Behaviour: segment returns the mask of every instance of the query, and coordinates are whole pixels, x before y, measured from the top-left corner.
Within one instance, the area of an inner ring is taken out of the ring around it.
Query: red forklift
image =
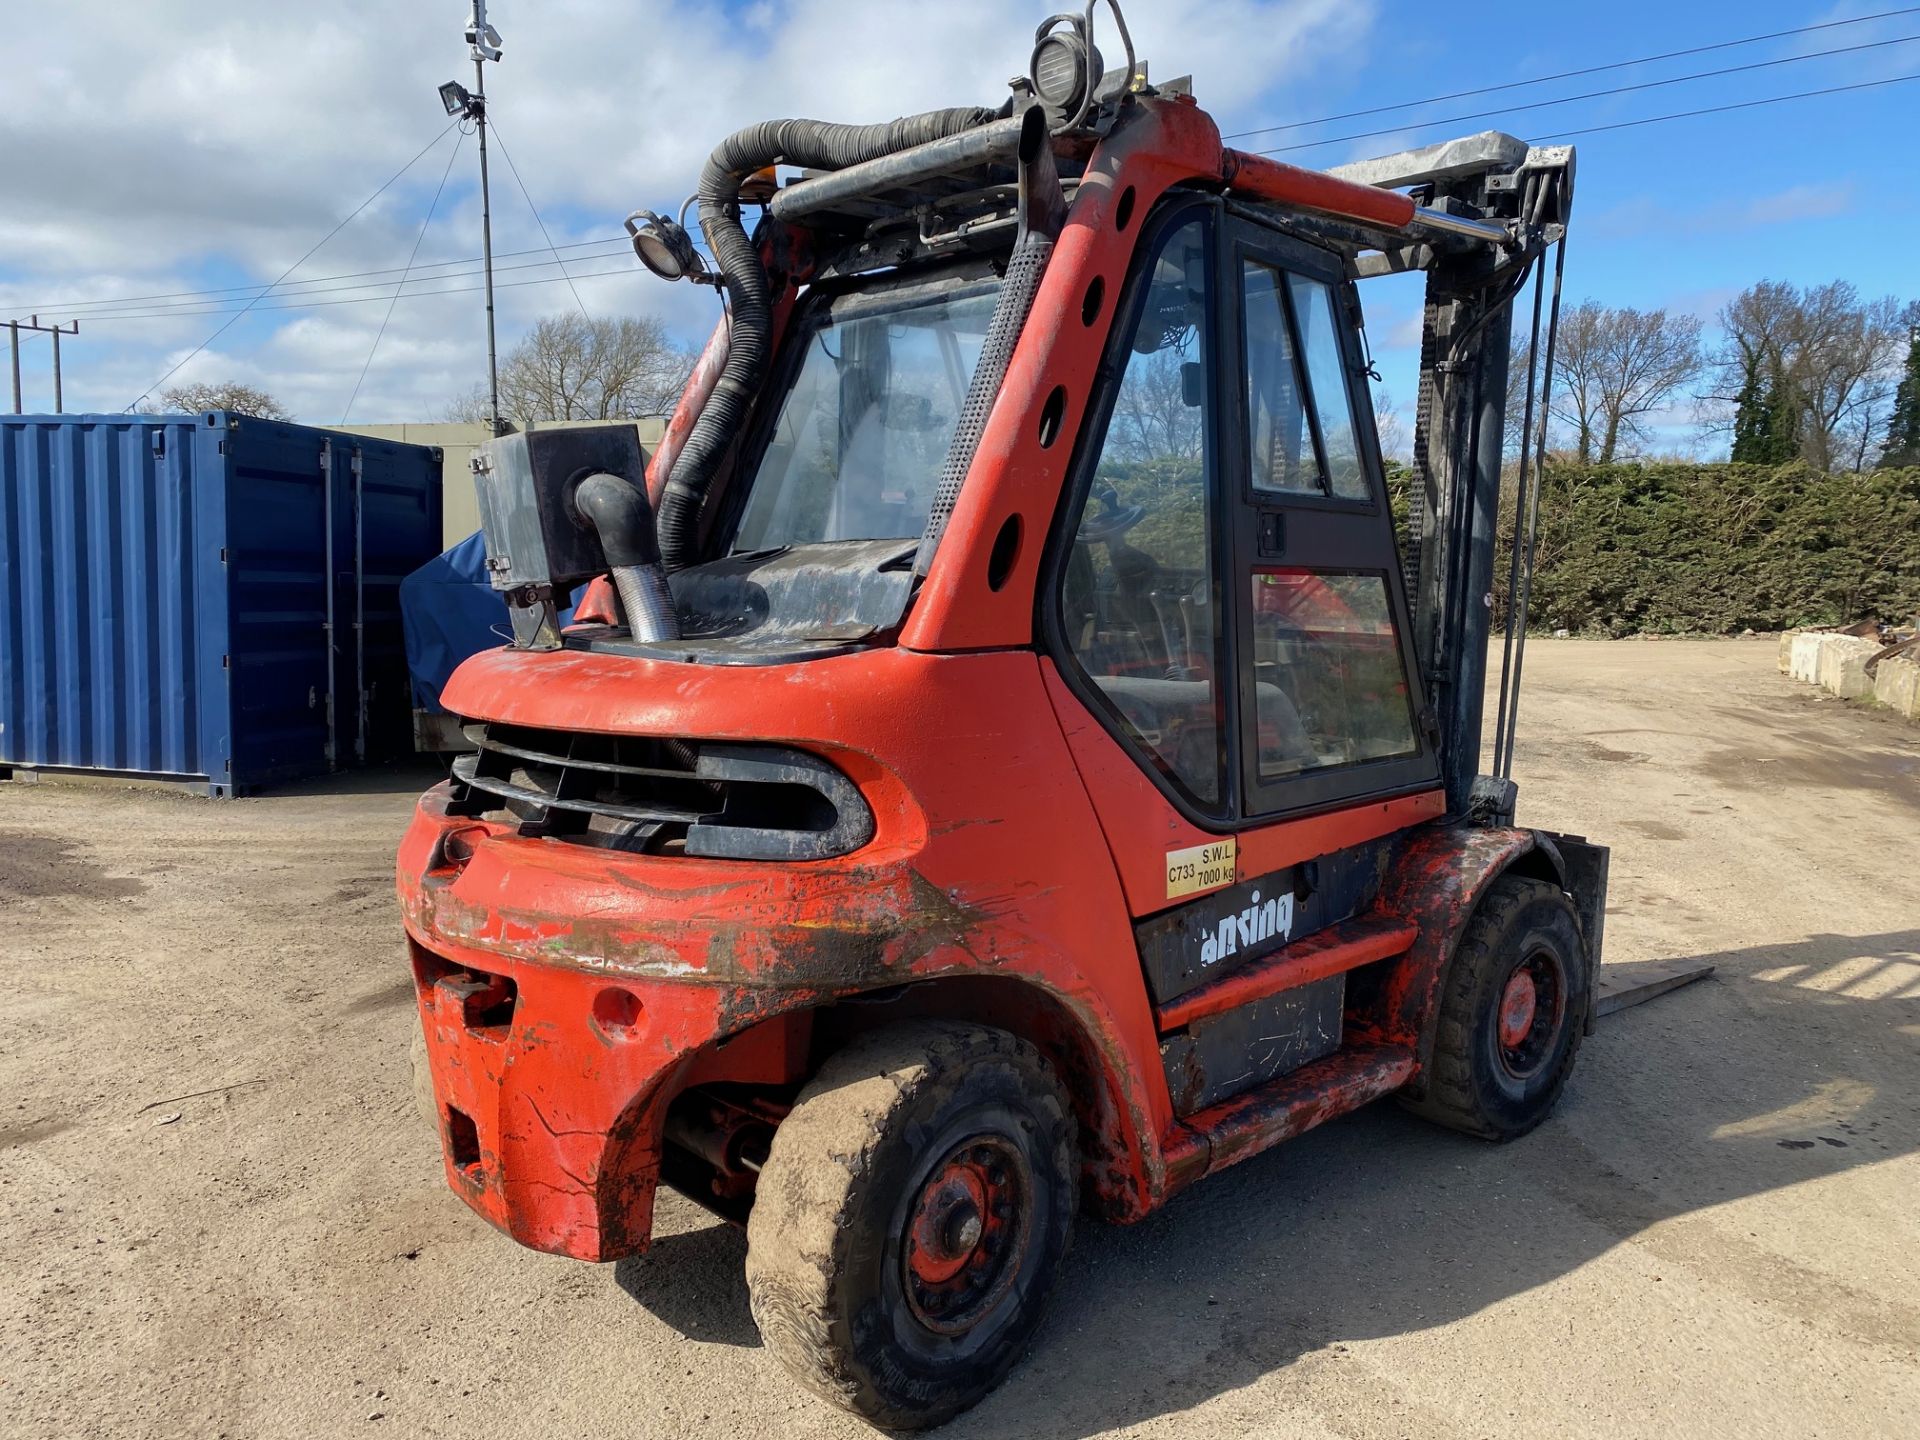
[[[623,426],[501,437],[475,462],[492,580],[509,602],[513,643],[468,659],[443,692],[476,749],[421,800],[397,861],[432,1102],[452,1189],[521,1244],[594,1262],[644,1251],[662,1182],[746,1229],[751,1311],[769,1347],[808,1388],[888,1429],[934,1426],[976,1402],[1014,1366],[1036,1327],[1079,1214],[1136,1222],[1203,1177],[1382,1096],[1487,1141],[1518,1138],[1551,1112],[1592,1020],[1606,890],[1606,849],[1515,824],[1511,764],[1543,431],[1531,376],[1549,372],[1574,155],[1490,133],[1321,174],[1227,148],[1186,81],[1152,82],[1112,5],[1106,63],[1092,8],[1047,21],[1007,102],[859,126],[784,119],[744,128],[714,149],[695,194],[704,252],[675,218],[641,212],[628,222],[639,259],[661,277],[716,287],[725,313],[652,454]],[[1418,422],[1402,543],[1375,431],[1357,283],[1411,270],[1426,276]],[[1533,346],[1510,553],[1497,544],[1512,309],[1532,280]],[[1498,564],[1509,575],[1497,717],[1485,770],[1482,740]]]

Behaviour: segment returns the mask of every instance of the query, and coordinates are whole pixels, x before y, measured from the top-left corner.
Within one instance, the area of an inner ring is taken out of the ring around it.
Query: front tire
[[[915,1023],[859,1037],[825,1064],[776,1131],[749,1219],[747,1270],[752,1312],[766,1344],[803,1385],[886,1429],[919,1429],[941,1424],[982,1399],[1016,1363],[1036,1327],[1067,1250],[1077,1201],[1078,1161],[1075,1120],[1051,1068],[1034,1047],[1000,1030],[948,1023]]]
[[[1576,913],[1567,895],[1551,884],[1506,873],[1493,881],[1468,923],[1445,980],[1425,1094],[1405,1104],[1413,1112],[1448,1127],[1495,1141],[1509,1141],[1531,1131],[1550,1114],[1574,1065],[1590,1005],[1592,972]]]

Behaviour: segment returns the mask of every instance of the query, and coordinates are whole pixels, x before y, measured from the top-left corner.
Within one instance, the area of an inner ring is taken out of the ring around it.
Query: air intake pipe
[[[677,615],[663,567],[653,511],[642,488],[622,477],[599,471],[584,478],[574,490],[573,507],[597,532],[629,629],[635,640],[650,642],[679,639]]]
[[[1000,112],[968,107],[931,111],[882,124],[859,126],[798,119],[763,122],[743,129],[721,142],[705,164],[697,192],[701,228],[726,285],[732,319],[728,359],[660,497],[659,542],[667,569],[683,568],[697,557],[699,515],[711,480],[744,421],[770,361],[772,317],[768,278],[738,213],[740,185],[755,172],[778,162],[804,168],[841,169],[965,131],[999,118]]]
[[[1046,114],[1038,105],[1024,111],[1017,154],[1019,226],[984,342],[940,472],[914,566],[915,577],[926,576],[967,475],[1047,269],[1068,210],[1052,151]]]

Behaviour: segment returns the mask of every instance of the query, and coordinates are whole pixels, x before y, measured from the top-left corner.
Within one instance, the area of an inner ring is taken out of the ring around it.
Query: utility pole
[[[497,436],[502,433],[498,382],[493,264],[492,260],[484,66],[487,61],[498,61],[502,53],[499,34],[486,20],[486,0],[472,0],[472,8],[465,36],[475,68],[476,84],[468,111],[475,124],[478,138],[483,228],[483,260],[489,373],[490,423],[492,433]]]
[[[23,413],[19,342],[19,332],[24,329],[30,332],[47,333],[52,337],[53,355],[54,409],[57,414],[64,410],[60,342],[61,334],[78,335],[78,320],[64,326],[57,323],[51,326],[41,325],[35,313],[27,323],[12,319],[7,322],[10,341],[13,414]]]

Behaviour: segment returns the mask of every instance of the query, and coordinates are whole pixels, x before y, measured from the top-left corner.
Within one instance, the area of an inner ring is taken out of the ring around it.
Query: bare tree
[[[1539,373],[1544,367],[1544,356],[1534,356],[1528,340],[1516,337],[1510,341],[1509,359],[1504,406],[1503,455],[1507,458],[1517,457],[1525,440],[1528,368],[1530,364],[1534,367],[1534,423],[1536,427],[1542,422],[1540,408],[1542,399]]]
[[[1576,455],[1581,463],[1611,464],[1626,443],[1644,443],[1643,417],[1661,409],[1699,374],[1703,364],[1700,340],[1701,322],[1695,317],[1654,310],[1607,307],[1590,300],[1563,312],[1555,355],[1552,414],[1573,428]]]
[[[1892,296],[1864,301],[1855,286],[1843,280],[1801,289],[1787,282],[1763,281],[1743,292],[1722,311],[1720,319],[1727,338],[1715,360],[1713,384],[1705,398],[1720,425],[1729,424],[1743,384],[1754,373],[1774,375],[1785,394],[1778,398],[1798,411],[1801,457],[1817,470],[1863,469],[1885,427],[1899,378],[1898,371],[1912,326],[1920,319],[1920,305],[1904,305]]]
[[[1203,411],[1189,394],[1186,366],[1190,361],[1188,350],[1198,351],[1188,341],[1188,349],[1170,348],[1129,358],[1110,424],[1110,441],[1116,458],[1142,461],[1166,458],[1195,459],[1201,454],[1204,436]]]
[[[1391,392],[1383,385],[1373,385],[1371,390],[1375,427],[1382,458],[1390,460],[1403,458],[1409,449],[1405,429],[1397,410]]]
[[[503,357],[500,374],[502,416],[519,422],[570,419],[625,419],[668,412],[683,390],[695,359],[694,352],[673,342],[660,322],[650,317],[589,318],[571,312],[545,317]],[[485,386],[477,386],[449,406],[448,419],[486,420],[489,400]]]
[[[269,420],[289,421],[295,418],[288,409],[266,392],[238,382],[214,382],[176,385],[161,392],[156,399],[140,406],[143,413],[195,414],[207,411],[222,410]]]

